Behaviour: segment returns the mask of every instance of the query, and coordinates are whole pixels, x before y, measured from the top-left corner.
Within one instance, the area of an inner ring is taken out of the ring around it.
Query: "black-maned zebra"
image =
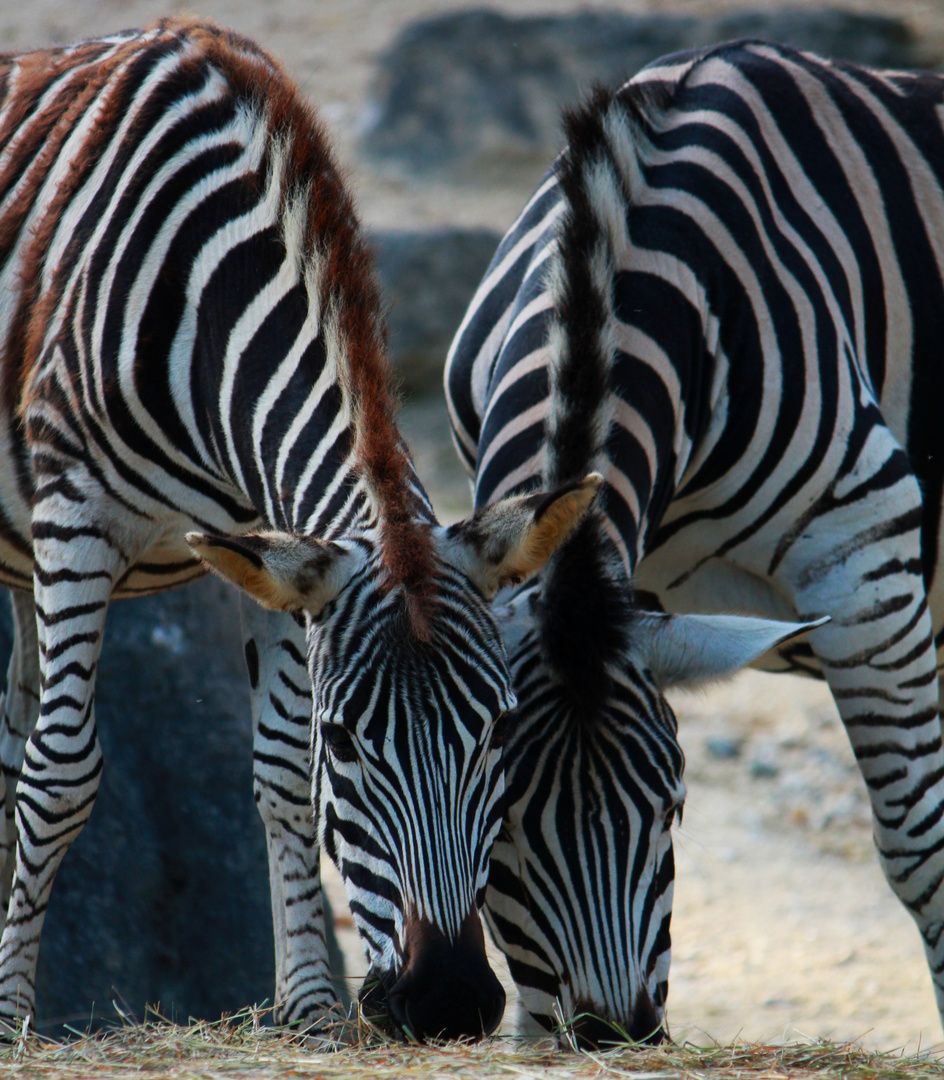
[[[682,800],[682,755],[662,687],[716,665],[704,650],[725,651],[723,612],[826,623],[766,656],[760,666],[825,676],[832,690],[872,801],[875,841],[888,882],[918,922],[940,1006],[944,1006],[944,776],[937,668],[944,635],[941,514],[944,456],[940,411],[944,405],[944,80],[935,76],[870,71],[761,43],[733,43],[657,62],[615,93],[599,92],[565,120],[568,147],[502,242],[456,337],[447,369],[447,391],[458,450],[475,479],[476,506],[597,469],[606,479],[597,510],[539,577],[513,594],[498,612],[520,707],[506,738],[506,813],[492,859],[485,911],[533,1017],[542,1023],[587,1012],[640,1036],[662,1021],[667,985],[673,868],[669,828]],[[606,1026],[587,1024],[583,1038],[607,1038]]]
[[[500,585],[537,570],[582,518],[601,481],[591,476],[555,494],[507,501],[448,529],[438,526],[395,427],[379,298],[355,215],[316,118],[278,66],[251,42],[210,26],[166,20],[153,28],[0,61],[0,580],[13,589],[17,634],[3,711],[0,750],[5,774],[8,913],[0,947],[0,1017],[9,1024],[31,1013],[40,930],[56,868],[92,809],[102,764],[92,702],[97,659],[108,601],[176,585],[206,570],[193,553],[274,611],[248,606],[246,656],[253,693],[255,793],[268,835],[280,1018],[310,1019],[333,1002],[325,955],[314,794],[326,847],[340,867],[383,1006],[395,1030],[420,1036],[482,1034],[500,1021],[505,997],[487,963],[478,915],[504,786],[497,722],[514,704],[502,643],[486,602]]]

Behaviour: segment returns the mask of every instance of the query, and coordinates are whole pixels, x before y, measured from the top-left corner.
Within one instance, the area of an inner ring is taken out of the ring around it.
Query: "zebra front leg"
[[[320,867],[320,847],[311,804],[311,697],[304,630],[288,615],[264,610],[245,595],[241,598],[245,653],[250,682],[253,725],[253,767],[255,800],[266,829],[276,959],[275,1020],[281,1024],[296,1024],[316,1019],[338,1003],[331,982]]]
[[[114,580],[130,561],[106,534],[100,522],[77,525],[53,524],[75,516],[75,506],[48,506],[48,500],[39,504],[45,520],[34,521],[35,592],[41,689],[37,724],[28,739],[16,792],[16,856],[8,912],[0,947],[0,1019],[11,1026],[34,1012],[36,965],[41,931],[54,878],[64,854],[89,817],[99,784],[102,758],[93,711],[94,683],[107,607]]]
[[[810,641],[830,685],[871,799],[876,847],[889,884],[916,920],[925,945],[939,1008],[944,1017],[944,767],[935,648],[921,565],[921,497],[903,454],[896,448],[860,461],[853,475],[837,482],[817,518],[807,524],[786,561],[800,617],[831,616],[831,622],[810,634]]]
[[[0,765],[3,771],[3,782],[0,786],[0,802],[3,812],[0,822],[3,832],[0,842],[0,896],[3,912],[8,908],[13,873],[16,836],[15,819],[15,792],[23,762],[26,741],[35,726],[39,711],[39,666],[35,606],[33,594],[14,590],[11,594],[13,621],[13,645],[8,667],[7,682],[0,708]]]

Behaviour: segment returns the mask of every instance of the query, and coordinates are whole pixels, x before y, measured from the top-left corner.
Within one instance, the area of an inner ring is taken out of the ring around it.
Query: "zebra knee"
[[[52,840],[66,839],[66,847],[90,815],[100,785],[103,757],[90,704],[81,722],[71,731],[60,722],[43,724],[43,717],[27,743],[23,766],[18,779],[16,801],[16,831],[21,843],[26,835],[40,844],[47,836]]]
[[[306,780],[304,784],[295,783],[289,788],[255,776],[253,788],[255,804],[268,836],[276,837],[286,832],[298,836],[307,836],[315,830],[310,794],[310,785]]]

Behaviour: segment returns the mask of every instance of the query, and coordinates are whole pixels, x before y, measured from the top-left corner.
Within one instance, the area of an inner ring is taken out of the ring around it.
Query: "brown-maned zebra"
[[[875,841],[886,877],[921,931],[940,1009],[944,1009],[944,780],[938,668],[944,658],[943,532],[944,444],[939,413],[944,397],[944,78],[922,73],[877,72],[762,43],[741,42],[658,61],[615,93],[600,92],[567,118],[568,147],[502,242],[453,345],[447,381],[457,446],[474,476],[477,507],[597,469],[606,480],[594,515],[544,572],[498,611],[520,708],[506,741],[506,823],[494,848],[485,912],[507,954],[527,1011],[541,1023],[584,1015],[577,1034],[592,1042],[614,1038],[613,1028],[643,1035],[661,1022],[667,989],[673,878],[671,826],[685,792],[675,720],[661,692],[686,666],[649,662],[652,635],[675,637],[681,656],[700,650],[706,619],[719,612],[826,621],[764,659],[763,666],[827,678],[872,802]],[[701,615],[666,617],[633,602],[645,592],[666,610]]]
[[[395,426],[378,295],[353,209],[315,117],[280,68],[251,42],[211,26],[166,20],[153,28],[0,61],[0,580],[14,591],[17,636],[4,705],[0,751],[6,778],[6,922],[0,947],[0,1016],[11,1025],[33,1010],[35,966],[44,913],[59,861],[91,812],[102,766],[93,706],[95,672],[108,602],[187,582],[211,565],[273,612],[247,607],[247,658],[253,695],[255,792],[267,832],[276,938],[279,1018],[311,1019],[332,1002],[323,938],[318,833],[310,810],[310,751],[323,841],[342,872],[376,985],[395,1030],[416,1035],[478,1035],[498,1025],[505,997],[486,960],[478,915],[503,787],[497,725],[514,703],[501,644],[487,601],[500,585],[535,571],[582,517],[599,482],[589,477],[552,495],[511,500],[448,529],[438,526]]]

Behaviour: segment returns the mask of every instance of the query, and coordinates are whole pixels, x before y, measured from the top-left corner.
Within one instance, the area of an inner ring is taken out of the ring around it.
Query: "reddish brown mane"
[[[411,465],[403,449],[395,421],[395,396],[385,348],[383,310],[369,250],[361,233],[354,205],[332,156],[327,133],[295,85],[274,61],[246,40],[201,24],[182,30],[226,76],[236,95],[263,102],[273,135],[291,134],[291,150],[283,199],[310,185],[307,247],[323,259],[322,310],[334,303],[337,307],[341,332],[347,346],[347,385],[351,395],[355,422],[355,460],[377,504],[382,521],[383,555],[389,586],[404,588],[413,631],[422,638],[428,635],[434,559],[429,531],[418,523],[410,482]]]
[[[149,49],[183,38],[197,46],[193,64],[209,63],[224,75],[235,96],[260,106],[273,136],[290,145],[283,189],[284,206],[302,191],[310,191],[306,249],[322,266],[322,310],[335,309],[348,363],[342,379],[351,399],[355,433],[354,459],[374,499],[382,524],[382,555],[389,587],[403,587],[414,633],[421,638],[428,634],[434,560],[429,530],[420,523],[410,484],[411,467],[395,424],[395,397],[385,351],[383,310],[367,246],[362,237],[353,204],[332,157],[326,132],[294,84],[273,59],[246,38],[194,20],[166,19],[153,25],[158,34],[146,44]],[[51,108],[49,119],[36,128],[36,138],[47,140],[41,156],[51,164],[86,104],[106,87],[100,117],[56,197],[52,212],[43,219],[26,252],[21,299],[7,341],[7,357],[22,357],[15,371],[5,375],[4,399],[15,408],[42,346],[44,333],[61,299],[62,283],[37,298],[43,265],[60,213],[98,159],[99,152],[120,120],[125,78],[105,86],[118,67],[143,46],[140,37],[133,37],[104,62],[91,68],[80,89]],[[35,83],[39,93],[59,67],[75,65],[75,54],[35,53]],[[22,217],[17,213],[0,221],[0,255],[15,238]],[[26,118],[35,104],[36,93],[26,93],[15,117]],[[0,131],[0,146],[10,135]],[[103,47],[91,42],[89,50]]]

